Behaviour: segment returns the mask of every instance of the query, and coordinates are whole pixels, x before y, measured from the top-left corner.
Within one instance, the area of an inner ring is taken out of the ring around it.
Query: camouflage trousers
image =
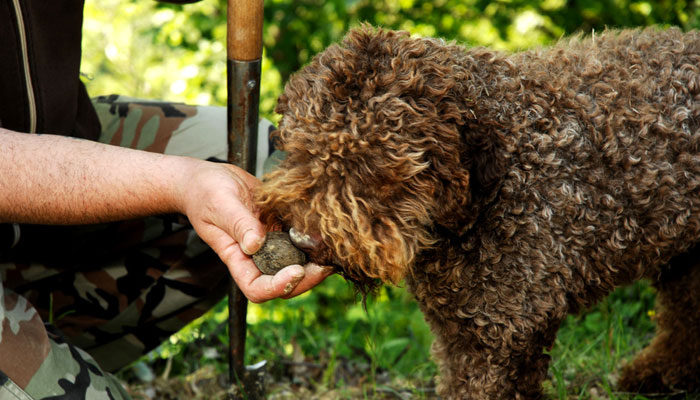
[[[11,244],[0,244],[0,399],[129,399],[127,392],[109,373],[127,365],[157,346],[188,323],[208,310],[225,295],[228,284],[228,271],[215,254],[197,236],[181,216],[171,215],[98,225],[78,226],[12,226]],[[162,153],[193,156],[204,159],[226,159],[226,112],[224,108],[188,106],[170,103],[147,102],[116,96],[104,96],[93,100],[102,124],[101,142]],[[266,134],[272,126],[268,121],[261,121],[259,153],[266,153]]]

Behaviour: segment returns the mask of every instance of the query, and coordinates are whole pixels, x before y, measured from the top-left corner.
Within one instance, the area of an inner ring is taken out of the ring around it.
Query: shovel
[[[263,0],[228,0],[227,9],[227,83],[228,87],[227,106],[228,161],[233,164],[255,175],[257,135],[262,49]],[[245,392],[247,386],[244,377],[244,361],[246,329],[247,299],[232,279],[229,294],[229,380],[231,385],[242,384]]]

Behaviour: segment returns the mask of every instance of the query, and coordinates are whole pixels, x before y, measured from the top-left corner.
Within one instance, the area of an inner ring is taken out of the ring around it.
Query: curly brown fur
[[[698,390],[700,373],[700,264],[686,253],[700,241],[700,33],[658,29],[612,32],[589,38],[573,38],[548,48],[509,55],[483,48],[470,49],[435,39],[424,39],[365,26],[350,32],[342,44],[331,46],[290,79],[276,109],[283,115],[278,136],[287,156],[280,169],[268,176],[256,199],[264,220],[316,235],[323,242],[310,253],[315,262],[335,265],[344,275],[364,286],[379,280],[393,284],[405,279],[436,336],[433,352],[440,366],[439,393],[449,399],[527,399],[540,397],[549,359],[542,350],[552,346],[559,324],[567,314],[589,306],[618,286],[646,276],[657,284],[661,311],[658,336],[636,361],[625,367],[620,383],[626,390]]]

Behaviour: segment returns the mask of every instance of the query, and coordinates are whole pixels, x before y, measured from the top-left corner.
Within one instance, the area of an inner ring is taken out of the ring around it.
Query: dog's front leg
[[[445,399],[491,400],[502,399],[539,399],[541,395],[541,383],[545,378],[550,357],[542,353],[542,348],[532,348],[524,352],[515,352],[505,343],[498,344],[494,343],[486,347],[475,338],[473,333],[465,335],[449,336],[438,334],[432,350],[440,368],[440,375],[438,379],[438,393]]]
[[[554,293],[505,293],[502,286],[499,293],[493,288],[486,288],[455,291],[440,291],[430,294],[431,284],[412,288],[436,338],[432,351],[441,371],[438,380],[438,392],[444,399],[459,399],[482,400],[535,399],[541,398],[541,383],[545,379],[550,357],[542,352],[553,344],[558,326],[565,315],[564,305],[540,297],[554,295]],[[555,309],[546,309],[542,304],[552,305]]]

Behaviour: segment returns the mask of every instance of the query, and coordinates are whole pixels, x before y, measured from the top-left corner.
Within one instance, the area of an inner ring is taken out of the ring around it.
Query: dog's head
[[[413,38],[406,34],[363,26],[350,32],[340,45],[333,45],[315,57],[310,64],[291,77],[275,111],[283,115],[277,134],[278,144],[288,155],[278,169],[267,176],[256,198],[262,220],[269,224],[281,223],[284,227],[308,234],[314,244],[307,249],[312,260],[318,263],[336,266],[343,275],[356,283],[367,285],[378,280],[397,284],[404,276],[421,250],[433,246],[441,229],[458,230],[468,223],[470,196],[470,171],[463,163],[469,156],[462,132],[469,114],[465,107],[464,86],[470,74],[468,68],[455,60],[465,49],[434,39]]]

